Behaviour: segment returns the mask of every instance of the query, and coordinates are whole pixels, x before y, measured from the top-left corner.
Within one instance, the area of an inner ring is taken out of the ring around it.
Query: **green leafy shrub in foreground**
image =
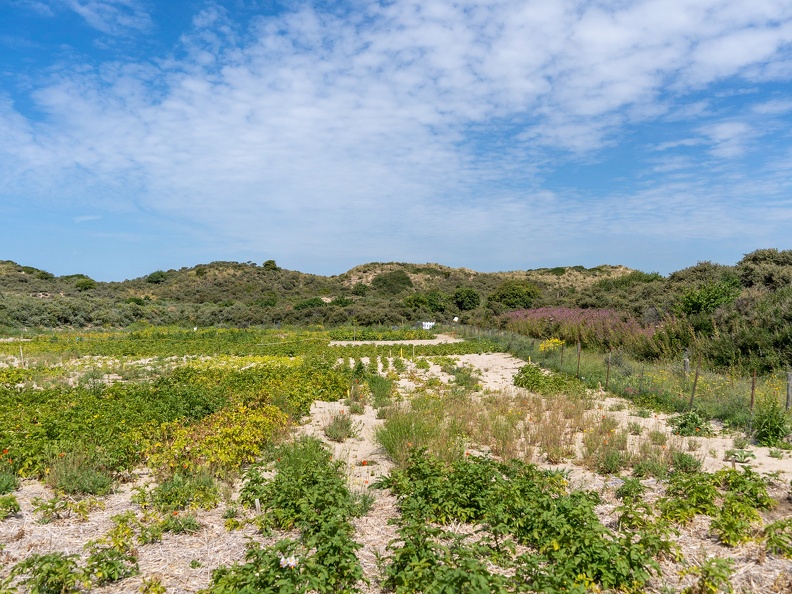
[[[413,450],[406,467],[381,480],[378,486],[390,488],[396,494],[402,514],[399,535],[388,547],[392,552],[386,572],[386,585],[398,593],[446,591],[460,571],[467,570],[477,577],[478,585],[465,585],[471,592],[503,591],[503,581],[476,562],[485,552],[489,561],[515,568],[514,577],[506,579],[506,588],[522,591],[558,592],[583,592],[593,588],[638,590],[658,567],[653,555],[660,550],[670,550],[671,545],[656,530],[657,524],[621,534],[609,532],[593,512],[600,499],[596,493],[581,491],[567,492],[564,477],[515,460],[505,463],[474,457],[447,464],[423,450]],[[478,544],[452,543],[450,552],[442,542],[447,536],[430,527],[431,523],[445,524],[454,520],[485,526],[484,539]],[[515,557],[510,554],[512,540],[536,552]],[[410,570],[410,579],[403,577],[403,572]]]

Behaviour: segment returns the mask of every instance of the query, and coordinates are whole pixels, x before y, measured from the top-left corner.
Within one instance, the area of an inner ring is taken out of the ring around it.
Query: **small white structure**
[[[423,323],[422,321],[422,326],[423,330],[430,330],[434,327],[435,323],[436,322],[430,322],[424,321]]]

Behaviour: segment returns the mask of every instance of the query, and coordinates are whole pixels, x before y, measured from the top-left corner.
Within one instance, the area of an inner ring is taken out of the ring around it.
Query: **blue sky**
[[[62,274],[85,273],[99,280],[115,280],[216,260],[265,261],[306,272],[332,275],[369,261],[433,262],[487,271],[611,263],[666,274],[706,259],[731,265],[748,252],[765,247],[792,249],[792,4],[787,0],[500,1],[422,0],[292,2],[171,0],[4,0],[0,8],[0,257]]]

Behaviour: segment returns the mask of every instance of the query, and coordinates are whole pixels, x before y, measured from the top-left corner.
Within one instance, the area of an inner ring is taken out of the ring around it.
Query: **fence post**
[[[581,344],[579,340],[577,343],[577,378],[580,379],[580,372],[581,352]]]
[[[694,401],[697,384],[699,378],[701,362],[701,356],[699,357],[697,365],[695,372],[694,380],[689,403],[689,407],[692,411]]]
[[[753,370],[752,375],[751,393],[750,400],[750,413],[749,434],[752,433],[752,429],[754,414],[755,395],[756,383],[756,370]]]
[[[607,358],[606,375],[605,387],[604,388],[606,392],[608,391],[611,360],[611,352],[609,349]]]
[[[787,412],[792,406],[792,372],[787,372],[787,384],[786,407]]]

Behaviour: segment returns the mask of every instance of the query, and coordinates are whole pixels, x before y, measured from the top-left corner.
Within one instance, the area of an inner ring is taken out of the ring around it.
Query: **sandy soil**
[[[137,591],[144,578],[159,578],[169,593],[193,593],[207,586],[213,569],[243,559],[247,540],[268,542],[250,526],[231,532],[225,529],[223,515],[238,494],[238,483],[229,494],[229,500],[212,511],[196,513],[203,528],[195,535],[165,535],[162,542],[138,546],[141,575],[94,591],[115,593]],[[73,516],[42,525],[33,509],[33,498],[51,498],[52,492],[38,481],[25,481],[16,495],[22,508],[21,513],[0,522],[0,579],[12,564],[35,552],[61,551],[84,555],[83,546],[88,540],[99,538],[112,527],[111,517],[126,510],[142,511],[131,500],[134,488],[151,480],[146,470],[140,470],[114,493],[102,500],[103,507],[91,512],[87,522]],[[383,421],[377,419],[375,410],[367,405],[364,415],[355,415],[359,436],[339,444],[325,440],[322,429],[331,416],[345,409],[343,403],[316,402],[302,425],[296,428],[296,434],[314,435],[326,441],[337,459],[344,461],[352,490],[364,491],[379,477],[390,470],[391,465],[375,442],[374,433]],[[708,519],[700,518],[683,530],[678,540],[687,559],[694,560],[714,555],[729,556],[737,561],[734,584],[746,592],[792,591],[792,584],[789,589],[772,590],[774,581],[782,581],[792,565],[788,560],[765,557],[757,544],[751,543],[732,549],[725,548],[707,535]],[[374,490],[375,503],[370,515],[356,520],[357,540],[364,545],[359,556],[372,585],[366,591],[378,593],[376,560],[394,536],[394,527],[387,522],[396,515],[395,500],[386,492]],[[455,355],[455,361],[478,369],[484,392],[519,392],[512,384],[513,376],[525,363],[507,354]],[[758,472],[777,472],[779,477],[772,494],[780,501],[771,519],[792,516],[792,504],[786,498],[792,473],[792,460],[770,458],[768,448],[752,447],[756,457],[750,466]],[[573,486],[601,490],[605,501],[598,511],[605,522],[613,524],[615,503],[612,493],[621,480],[596,475],[572,463],[566,463]],[[596,413],[615,417],[622,423],[639,422],[650,429],[668,431],[665,414],[645,419],[630,415],[629,402],[598,393]],[[723,460],[724,452],[732,446],[732,436],[721,435],[699,439],[700,444],[696,451],[709,471],[732,464]],[[418,370],[409,362],[408,378],[399,382],[399,389],[406,398],[418,383],[434,376],[445,382],[451,379],[434,364],[427,370]],[[680,588],[676,566],[666,562],[664,579],[652,584],[653,592],[663,587]],[[661,481],[646,481],[651,497],[661,495],[663,488]],[[455,340],[451,337],[438,337],[438,341]]]

